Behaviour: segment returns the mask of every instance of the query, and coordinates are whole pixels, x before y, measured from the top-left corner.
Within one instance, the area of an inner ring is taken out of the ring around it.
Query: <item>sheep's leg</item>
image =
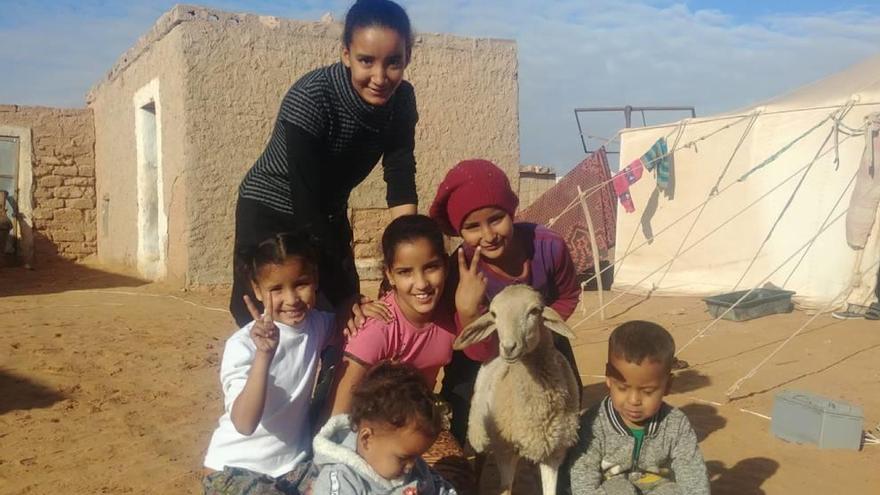
[[[504,495],[511,495],[512,488],[515,476],[517,464],[519,460],[519,456],[511,452],[504,452],[502,448],[498,450],[495,455],[499,471],[501,494]]]
[[[546,463],[540,463],[539,466],[540,471],[543,495],[555,495],[557,486],[559,463],[554,463],[550,464]]]

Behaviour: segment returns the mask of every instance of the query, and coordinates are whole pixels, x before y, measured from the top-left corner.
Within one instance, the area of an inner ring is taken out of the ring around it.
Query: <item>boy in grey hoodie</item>
[[[383,361],[371,368],[353,392],[351,415],[338,415],[331,418],[314,439],[314,464],[320,471],[311,489],[313,495],[364,495],[368,494],[409,495],[457,495],[451,485],[428,467],[421,457],[432,445],[441,431],[442,413],[421,374],[413,366]]]
[[[608,362],[606,366],[606,383],[610,395],[582,416],[579,442],[570,451],[561,479],[567,478],[571,495],[599,494],[612,495],[706,495],[710,493],[707,473],[694,431],[684,413],[663,402],[671,383],[671,368],[674,357],[675,345],[671,335],[659,325],[643,321],[630,321],[616,328],[609,338]]]

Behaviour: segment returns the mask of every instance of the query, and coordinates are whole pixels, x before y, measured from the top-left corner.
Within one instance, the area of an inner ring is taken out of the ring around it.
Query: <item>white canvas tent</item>
[[[615,289],[644,294],[651,291],[657,295],[707,295],[755,287],[768,282],[797,292],[796,301],[805,306],[840,306],[843,302],[869,303],[876,279],[880,247],[876,220],[866,248],[861,252],[848,246],[845,235],[845,216],[865,143],[864,135],[859,134],[867,115],[880,110],[880,56],[876,56],[842,72],[756,106],[732,113],[686,120],[667,125],[626,130],[621,133],[621,166],[639,158],[659,138],[665,136],[674,158],[674,195],[669,199],[657,191],[653,175],[648,172],[630,188],[636,210],[633,214],[618,210],[615,279]],[[740,182],[741,177],[763,163]],[[710,195],[717,182],[718,193]]]

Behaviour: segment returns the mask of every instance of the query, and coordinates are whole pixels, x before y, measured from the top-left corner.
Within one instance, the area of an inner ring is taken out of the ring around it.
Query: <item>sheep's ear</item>
[[[453,349],[457,350],[461,350],[487,338],[496,330],[495,320],[490,313],[487,313],[464,328],[456,339],[453,344]]]
[[[543,310],[542,314],[545,326],[552,331],[569,339],[575,339],[576,337],[561,317],[555,310],[548,306],[546,306]]]

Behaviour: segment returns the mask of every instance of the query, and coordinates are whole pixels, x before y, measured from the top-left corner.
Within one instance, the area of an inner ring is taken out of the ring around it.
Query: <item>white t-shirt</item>
[[[275,477],[288,473],[309,454],[312,439],[308,411],[318,369],[320,354],[334,331],[334,315],[312,309],[298,328],[275,322],[279,329],[279,344],[269,369],[265,404],[261,420],[253,434],[248,437],[237,432],[230,418],[233,403],[244,387],[257,350],[249,334],[253,321],[234,333],[227,341],[223,354],[220,375],[225,405],[225,410],[211,439],[204,463],[206,467],[220,471],[226,466],[243,468]]]

